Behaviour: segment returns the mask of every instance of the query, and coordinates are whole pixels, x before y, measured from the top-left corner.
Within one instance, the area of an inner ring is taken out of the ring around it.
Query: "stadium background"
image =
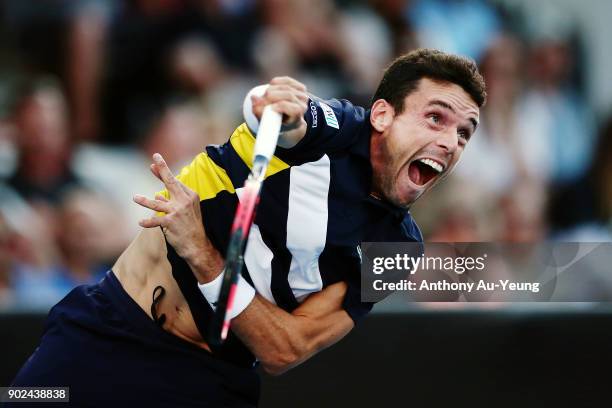
[[[37,342],[45,312],[75,285],[96,281],[138,232],[137,220],[144,214],[131,200],[133,193],[150,194],[160,187],[148,171],[149,156],[158,150],[176,171],[208,143],[222,143],[240,121],[241,101],[248,89],[277,75],[291,75],[305,82],[312,92],[322,97],[342,97],[366,105],[385,65],[396,55],[422,45],[471,56],[478,62],[488,84],[489,102],[482,112],[482,125],[451,178],[413,208],[427,240],[446,242],[493,241],[516,242],[559,241],[610,241],[612,213],[612,55],[612,3],[605,0],[430,0],[45,0],[0,0],[0,356],[0,385],[6,385]],[[368,405],[381,398],[382,404],[488,401],[499,406],[540,401],[553,395],[590,399],[601,390],[592,368],[610,361],[611,308],[605,304],[510,306],[494,311],[436,305],[386,302],[346,340],[283,377],[265,380],[262,406],[333,406],[332,401]],[[612,271],[599,289],[612,294]]]

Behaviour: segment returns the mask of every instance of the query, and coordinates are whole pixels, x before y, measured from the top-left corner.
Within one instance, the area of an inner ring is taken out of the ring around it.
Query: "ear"
[[[395,114],[394,109],[385,99],[379,99],[374,102],[371,109],[370,122],[372,127],[378,132],[382,133],[390,126],[393,121]]]

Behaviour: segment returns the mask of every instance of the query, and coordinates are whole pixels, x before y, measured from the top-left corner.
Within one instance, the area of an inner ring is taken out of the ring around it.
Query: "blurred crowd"
[[[311,92],[324,98],[339,97],[367,106],[383,70],[394,57],[423,45],[475,58],[488,85],[488,103],[481,113],[481,126],[452,176],[412,209],[428,240],[533,242],[542,240],[609,241],[612,212],[612,119],[596,114],[586,93],[583,60],[587,51],[579,27],[567,19],[543,28],[507,1],[451,0],[0,0],[0,307],[48,308],[76,285],[97,281],[138,232],[138,220],[147,214],[130,200],[135,193],[149,195],[162,187],[147,170],[152,152],[160,152],[177,171],[208,144],[224,142],[239,123],[242,101],[248,89],[277,75],[292,75],[307,84]]]

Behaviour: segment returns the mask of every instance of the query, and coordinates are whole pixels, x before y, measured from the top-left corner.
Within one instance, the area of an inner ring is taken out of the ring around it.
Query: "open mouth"
[[[410,179],[415,185],[419,186],[423,186],[428,183],[441,173],[442,173],[444,169],[443,165],[433,160],[425,158],[413,160],[409,165],[408,170],[408,174]]]

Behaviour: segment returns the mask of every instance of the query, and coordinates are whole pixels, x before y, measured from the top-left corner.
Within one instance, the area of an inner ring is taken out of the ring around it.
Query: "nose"
[[[436,141],[436,145],[444,149],[448,154],[452,154],[456,151],[458,147],[459,141],[457,133],[455,129],[449,129],[448,131],[441,133],[438,137]]]

